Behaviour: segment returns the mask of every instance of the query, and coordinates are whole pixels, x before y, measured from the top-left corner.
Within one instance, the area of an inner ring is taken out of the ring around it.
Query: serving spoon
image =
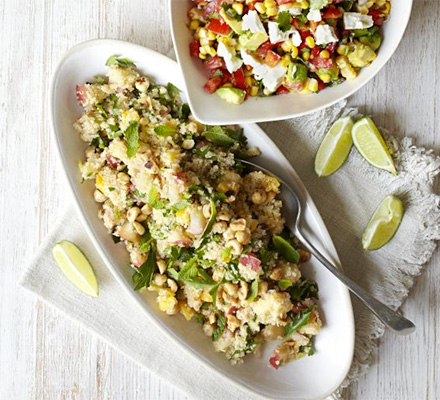
[[[272,172],[252,162],[245,160],[241,160],[243,165],[251,167],[255,170],[260,170],[277,179],[281,184],[280,197],[283,202],[283,213],[285,216],[287,225],[306,249],[315,257],[337,278],[373,312],[387,327],[396,333],[402,335],[410,334],[415,331],[415,325],[407,319],[364,291],[358,284],[345,275],[304,236],[301,226],[302,208],[301,203],[294,189],[287,184],[279,177]]]

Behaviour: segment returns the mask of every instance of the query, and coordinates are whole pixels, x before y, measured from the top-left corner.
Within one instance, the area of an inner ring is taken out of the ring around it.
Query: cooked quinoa
[[[313,338],[320,331],[321,323],[316,304],[318,289],[315,282],[302,277],[300,265],[310,257],[286,230],[281,212],[282,203],[277,197],[280,183],[274,178],[261,172],[245,170],[239,159],[258,155],[260,150],[247,146],[241,127],[203,126],[193,118],[187,104],[181,102],[178,89],[172,83],[165,86],[155,84],[140,74],[129,60],[112,56],[107,63],[109,69],[106,77],[95,77],[94,82],[76,86],[76,97],[85,111],[74,125],[82,140],[90,144],[85,153],[85,159],[79,166],[83,179],[95,181],[94,199],[102,205],[98,215],[114,239],[124,244],[130,256],[134,289],[156,292],[157,308],[169,315],[181,314],[188,321],[200,323],[205,334],[211,337],[216,351],[224,352],[233,363],[240,362],[246,354],[257,352],[266,340],[281,340],[269,362],[275,368],[289,361],[313,354]]]

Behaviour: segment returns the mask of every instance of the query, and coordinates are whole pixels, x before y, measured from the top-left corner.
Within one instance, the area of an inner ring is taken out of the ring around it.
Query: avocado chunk
[[[257,50],[260,45],[268,40],[268,37],[266,33],[257,33],[245,32],[239,36],[239,44],[240,44],[242,48],[253,51]]]
[[[316,10],[320,10],[328,5],[328,0],[310,0],[310,9]]]
[[[332,67],[333,68],[328,69],[322,68],[318,69],[318,70],[316,73],[321,80],[321,75],[330,75],[331,79],[333,80],[337,80],[339,75],[339,69],[335,62]]]
[[[307,69],[303,64],[297,63],[290,63],[288,67],[288,69],[286,77],[287,82],[302,82],[306,80],[307,78]]]
[[[370,63],[376,58],[376,54],[370,46],[361,43],[356,45],[354,50],[348,54],[348,58],[350,63],[353,67],[360,68],[364,67]]]
[[[217,89],[216,93],[224,100],[229,103],[231,104],[235,104],[237,105],[243,103],[244,99],[245,99],[246,93],[245,91],[237,88],[227,87],[223,87],[218,89]]]
[[[369,46],[374,51],[375,51],[380,47],[381,43],[381,37],[379,33],[375,33],[374,35],[370,36],[363,36],[357,39],[361,42],[361,43]]]
[[[226,11],[222,8],[219,13],[219,14],[230,28],[236,33],[240,35],[241,34],[243,33],[242,26],[242,21],[234,19],[228,15],[227,15]]]

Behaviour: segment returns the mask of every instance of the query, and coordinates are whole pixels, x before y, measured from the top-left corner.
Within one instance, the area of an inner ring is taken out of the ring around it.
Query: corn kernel
[[[204,60],[205,58],[206,60],[206,55],[199,52],[199,58]]]
[[[203,46],[211,44],[210,43],[210,41],[209,40],[205,38],[201,38],[200,40],[200,44]]]
[[[255,3],[255,8],[260,14],[264,14],[266,12],[266,8],[264,4],[261,2],[257,2],[259,3]]]
[[[271,16],[275,16],[279,13],[278,12],[277,8],[267,8],[266,11],[266,15],[270,17]]]
[[[286,67],[290,64],[291,60],[290,56],[291,55],[287,54],[284,56],[283,57],[281,61],[281,65],[284,67]]]
[[[247,86],[252,86],[252,77],[250,76],[246,76],[245,81]]]
[[[317,92],[318,90],[318,82],[317,80],[313,78],[309,78],[307,81],[306,85],[309,91],[313,92]]]
[[[96,177],[96,188],[100,190],[102,192],[104,188],[103,185],[104,187],[103,183],[103,179],[101,175],[99,174],[97,174]]]
[[[197,20],[192,20],[189,25],[190,30],[196,30],[199,26],[199,21]]]
[[[323,58],[327,59],[330,58],[330,53],[326,50],[324,50],[320,52],[320,56]]]
[[[215,49],[211,46],[209,46],[209,49],[208,54],[212,56],[215,56],[217,54]]]
[[[313,37],[310,36],[305,39],[305,44],[310,48],[314,48],[315,46],[315,42],[313,38]]]
[[[298,52],[299,52],[297,47],[295,46],[293,46],[292,49],[291,53],[291,57],[294,59],[298,57]]]
[[[281,44],[281,46],[282,50],[287,53],[288,52],[292,50],[293,45],[290,39],[289,39],[285,41]]]
[[[204,290],[201,295],[201,297],[200,297],[202,301],[207,302],[212,302],[213,300],[212,296],[206,291]]]
[[[234,3],[232,6],[233,10],[239,15],[242,15],[243,11],[243,4],[239,3]]]
[[[264,0],[264,4],[266,8],[276,8],[277,4],[275,0]]]
[[[304,0],[300,2],[300,7],[304,9],[310,8],[309,7],[309,2],[305,0]]]
[[[206,29],[205,28],[201,28],[198,32],[200,38],[207,38],[207,36],[208,34]]]
[[[305,61],[309,60],[310,56],[310,52],[303,52],[302,57]]]
[[[213,32],[209,30],[207,32],[207,39],[211,40],[215,40],[216,38],[216,34]]]
[[[180,311],[187,321],[191,320],[195,313],[195,311],[187,305],[185,300],[181,300],[180,302],[179,300]]]
[[[319,76],[321,80],[325,83],[327,83],[331,81],[331,77],[330,74],[323,74]]]
[[[258,88],[257,86],[253,86],[252,88],[251,86],[250,95],[253,96],[257,96],[258,94]]]
[[[345,45],[339,45],[337,49],[337,53],[341,55],[345,55],[345,53],[347,46]]]

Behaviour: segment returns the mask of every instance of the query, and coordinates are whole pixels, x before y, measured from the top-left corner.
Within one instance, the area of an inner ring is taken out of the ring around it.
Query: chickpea
[[[94,192],[94,200],[99,203],[103,203],[107,198],[102,192],[97,189]]]
[[[133,207],[129,209],[127,213],[127,219],[132,223],[136,220],[138,216],[141,212],[141,210],[137,207]]]
[[[267,197],[266,192],[260,189],[258,189],[254,191],[251,196],[251,200],[254,204],[258,205],[262,204],[266,201]]]

